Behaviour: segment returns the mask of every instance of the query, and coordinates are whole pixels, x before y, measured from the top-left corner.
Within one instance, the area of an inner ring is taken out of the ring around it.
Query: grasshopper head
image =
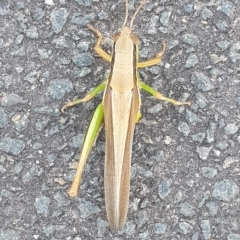
[[[139,42],[139,40],[137,36],[138,35],[133,34],[130,28],[126,26],[124,26],[121,30],[120,32],[116,32],[113,36],[113,41],[116,42],[117,40],[124,39],[129,39],[129,37],[136,46]]]

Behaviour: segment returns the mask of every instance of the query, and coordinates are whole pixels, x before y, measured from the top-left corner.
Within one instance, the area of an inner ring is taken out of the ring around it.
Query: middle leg
[[[140,81],[138,83],[140,88],[141,88],[152,95],[153,96],[158,99],[164,101],[169,102],[175,105],[186,105],[190,106],[192,104],[189,102],[183,102],[175,100],[171,98],[168,98],[163,95],[159,92],[154,89],[148,85]]]

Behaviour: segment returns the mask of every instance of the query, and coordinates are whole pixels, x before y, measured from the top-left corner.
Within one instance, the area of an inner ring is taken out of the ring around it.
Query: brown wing
[[[136,86],[131,90],[124,92],[115,91],[108,86],[105,93],[104,102],[103,100],[106,137],[105,160],[104,185],[105,189],[105,200],[107,215],[111,230],[118,230],[122,229],[125,223],[128,209],[130,182],[130,172],[131,158],[133,135],[138,112],[140,107],[140,101],[138,88]]]

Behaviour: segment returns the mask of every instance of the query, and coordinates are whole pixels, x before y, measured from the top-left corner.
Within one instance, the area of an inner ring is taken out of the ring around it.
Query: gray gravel
[[[64,103],[81,97],[104,80],[110,66],[96,55],[93,49],[97,37],[85,27],[89,22],[104,34],[103,47],[106,51],[111,52],[112,36],[122,25],[125,5],[123,1],[89,0],[49,0],[17,1],[0,0],[0,194],[0,240],[41,239],[61,240],[112,239],[116,240],[127,239],[170,239],[211,240],[215,239],[240,240],[240,234],[240,152],[240,119],[239,115],[240,103],[240,0],[202,1],[147,1],[144,10],[140,12],[135,21],[133,30],[140,38],[140,61],[153,57],[161,48],[161,41],[166,40],[167,48],[160,65],[139,70],[142,80],[166,95],[179,100],[192,102],[191,107],[179,107],[159,101],[142,92],[142,117],[136,127],[133,145],[131,188],[128,218],[125,228],[120,233],[112,233],[109,229],[104,204],[103,174],[105,137],[102,130],[89,158],[84,171],[79,197],[72,199],[68,197],[66,192],[74,175],[79,152],[91,115],[101,99],[101,94],[88,102],[69,109],[63,115],[59,110]],[[129,10],[131,15],[137,5],[137,1],[130,1]]]

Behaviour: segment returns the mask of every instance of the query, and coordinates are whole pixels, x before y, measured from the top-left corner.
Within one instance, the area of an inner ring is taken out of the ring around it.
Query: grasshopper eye
[[[135,34],[131,33],[131,38],[134,44],[137,45],[139,43],[139,39],[138,38]]]
[[[118,39],[121,33],[119,32],[115,32],[117,33],[114,33],[113,37],[113,41],[116,42]]]

